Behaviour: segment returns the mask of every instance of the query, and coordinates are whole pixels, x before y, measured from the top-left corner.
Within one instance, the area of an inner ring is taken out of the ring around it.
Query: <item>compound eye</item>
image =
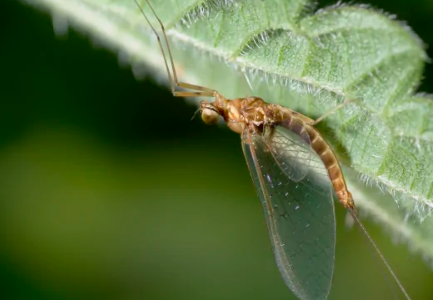
[[[212,109],[208,108],[203,108],[201,117],[204,123],[208,125],[213,125],[218,123],[220,115],[219,114],[219,113]]]

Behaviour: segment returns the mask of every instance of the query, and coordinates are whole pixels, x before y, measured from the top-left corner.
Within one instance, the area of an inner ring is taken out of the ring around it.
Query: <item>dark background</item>
[[[166,88],[156,85],[151,76],[145,81],[137,82],[128,67],[120,67],[116,56],[113,52],[94,46],[87,37],[70,29],[66,36],[55,36],[50,15],[15,1],[1,0],[0,7],[1,108],[0,116],[0,299],[293,299],[289,290],[284,286],[273,260],[259,202],[255,194],[242,153],[238,135],[221,128],[204,126],[200,120],[189,120],[197,108],[181,99],[173,99]],[[337,206],[338,236],[336,270],[331,299],[394,299],[365,243],[356,231],[344,227],[345,211]],[[391,241],[391,234],[366,221],[367,226],[414,299],[433,299],[433,272],[419,255],[411,254],[407,246]],[[427,44],[433,44],[433,1],[383,1],[374,1],[373,6],[397,15],[400,20],[405,20]],[[420,91],[433,93],[433,69],[429,63]],[[321,1],[321,6],[334,3]]]

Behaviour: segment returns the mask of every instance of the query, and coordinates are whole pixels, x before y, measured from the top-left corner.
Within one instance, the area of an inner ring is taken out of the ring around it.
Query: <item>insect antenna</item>
[[[370,235],[367,230],[359,219],[355,210],[348,208],[349,211],[351,215],[358,225],[361,230],[360,230],[364,237],[368,240],[369,244],[374,250],[373,252],[383,264],[401,291],[404,296],[406,300],[411,300],[411,299],[407,292],[401,283],[391,267],[378,247]]]
[[[197,114],[201,112],[201,108],[200,108],[196,110],[191,119],[191,122],[197,115]]]
[[[145,13],[142,6],[138,2],[137,0],[134,0],[141,13],[152,30],[157,39],[159,47],[161,51],[163,57],[166,70],[169,80],[172,93],[176,97],[191,97],[195,96],[214,97],[216,92],[215,90],[205,87],[182,82],[178,81],[177,73],[171,52],[170,46],[164,26],[162,22],[156,13],[149,1],[150,0],[145,0],[159,24],[164,40],[166,46],[172,72],[171,74],[169,66],[167,59],[167,55],[164,49],[161,38],[154,26],[151,23],[149,19]],[[192,90],[193,91],[176,91],[175,87],[179,87]]]

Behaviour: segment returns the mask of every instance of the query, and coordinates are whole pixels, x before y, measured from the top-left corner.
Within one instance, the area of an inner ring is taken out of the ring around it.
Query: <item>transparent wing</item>
[[[304,140],[296,134],[285,128],[267,128],[263,135],[246,132],[242,136],[244,153],[255,185],[262,203],[276,262],[284,280],[291,290],[301,299],[326,299],[331,287],[334,264],[336,235],[335,230],[335,221],[332,186],[323,164],[318,156]],[[287,145],[293,152],[297,148],[304,153],[310,154],[302,159],[308,159],[308,167],[305,176],[297,182],[290,180],[286,173],[279,167],[291,160],[297,160],[292,166],[300,166],[302,173],[304,169],[297,155],[290,157],[285,150],[283,155],[279,155],[280,151],[274,151],[269,147]],[[285,134],[275,134],[274,129]],[[280,141],[276,139],[285,139]]]
[[[308,159],[311,157],[310,136],[304,131],[302,132],[300,141],[291,139],[292,132],[280,126],[276,126],[274,130],[269,130],[266,134],[266,141],[272,146],[268,147],[274,156],[279,158],[277,161],[281,170],[285,173],[290,180],[297,182],[303,179],[306,175],[309,169],[311,161]]]

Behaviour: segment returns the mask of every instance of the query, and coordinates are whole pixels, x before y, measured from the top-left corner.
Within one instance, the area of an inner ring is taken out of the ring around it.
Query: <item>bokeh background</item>
[[[180,99],[172,98],[166,87],[156,84],[150,73],[146,81],[137,81],[128,67],[120,65],[116,54],[92,43],[88,37],[71,29],[66,35],[55,36],[50,15],[16,1],[1,0],[0,8],[0,299],[11,299],[295,299],[282,281],[275,265],[260,207],[241,150],[239,136],[223,128],[205,126],[198,120],[189,121],[197,107]],[[337,245],[335,277],[330,299],[394,299],[377,263],[358,232],[345,226],[345,211],[337,205]],[[433,271],[418,254],[413,255],[406,245],[395,244],[388,232],[365,220],[366,224],[413,299],[433,299]],[[371,4],[394,14],[409,24],[427,44],[433,44],[433,0],[376,0]],[[421,90],[433,94],[433,68],[428,64]],[[321,1],[320,6],[329,5],[331,1]]]

